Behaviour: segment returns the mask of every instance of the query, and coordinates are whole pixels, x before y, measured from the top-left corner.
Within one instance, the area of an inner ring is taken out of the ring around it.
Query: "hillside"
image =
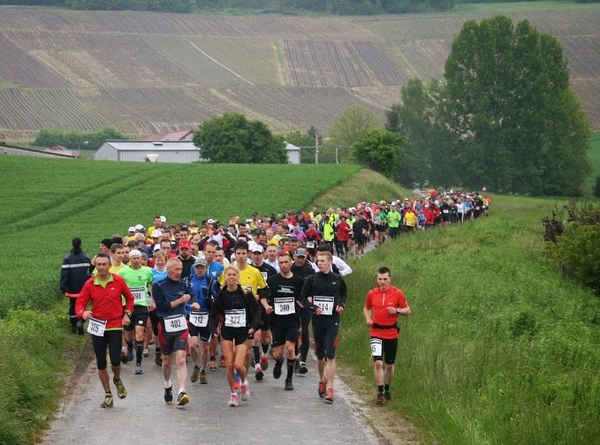
[[[325,132],[338,112],[352,105],[363,104],[383,117],[385,108],[399,100],[399,87],[412,77],[440,78],[453,39],[466,19],[481,19],[495,14],[476,10],[452,14],[352,17],[208,16],[143,12],[81,11],[10,7],[0,7],[0,108],[0,134],[9,140],[27,140],[41,127],[65,129],[93,130],[106,126],[113,126],[126,133],[145,135],[192,128],[209,118],[224,112],[240,112],[266,122],[277,132],[295,129],[306,130],[312,125]],[[563,45],[570,64],[572,81],[596,130],[600,126],[600,7],[573,4],[571,9],[550,11],[506,12],[516,21],[527,18],[542,31],[556,35]]]

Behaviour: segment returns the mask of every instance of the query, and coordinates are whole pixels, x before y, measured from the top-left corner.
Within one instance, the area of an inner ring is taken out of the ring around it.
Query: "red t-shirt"
[[[393,339],[398,338],[399,333],[397,328],[393,326],[397,323],[399,314],[390,314],[387,309],[389,307],[400,308],[404,308],[408,307],[404,294],[401,290],[390,285],[387,290],[383,292],[378,286],[368,292],[366,299],[365,307],[370,310],[372,309],[372,317],[373,323],[382,326],[391,326],[388,328],[383,329],[371,326],[370,336],[384,339]]]
[[[115,329],[123,327],[122,320],[124,313],[124,308],[133,312],[134,306],[134,297],[123,278],[115,274],[110,274],[109,280],[104,288],[99,282],[97,277],[92,277],[84,284],[76,303],[76,313],[78,317],[82,318],[82,314],[87,308],[89,302],[93,303],[91,308],[93,317],[98,319],[107,321],[106,329]]]

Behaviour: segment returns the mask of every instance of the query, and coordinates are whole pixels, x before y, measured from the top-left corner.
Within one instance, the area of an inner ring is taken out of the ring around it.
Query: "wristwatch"
[[[130,310],[125,310],[124,312],[130,317],[131,317],[132,313]]]

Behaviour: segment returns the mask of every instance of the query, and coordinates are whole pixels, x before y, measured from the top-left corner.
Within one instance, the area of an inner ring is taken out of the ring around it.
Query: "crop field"
[[[49,303],[57,296],[61,258],[69,251],[71,238],[82,236],[85,251],[94,254],[102,238],[118,233],[125,234],[126,228],[139,223],[149,227],[155,214],[165,214],[169,223],[216,218],[226,221],[235,214],[245,218],[257,211],[261,214],[280,213],[289,208],[304,208],[319,195],[342,182],[358,171],[358,167],[350,165],[242,165],[172,165],[43,159],[5,155],[0,158],[0,174],[8,186],[0,191],[4,233],[19,250],[18,260],[13,249],[5,249],[0,255],[0,273],[3,283],[0,293],[0,315],[10,307]],[[261,181],[243,182],[238,182],[240,177],[249,178],[261,177]],[[36,264],[25,269],[22,264]],[[150,204],[140,205],[151,197]]]
[[[325,133],[336,115],[349,106],[366,105],[383,117],[383,110],[399,100],[399,88],[413,77],[441,79],[452,41],[467,19],[480,20],[495,14],[473,6],[456,13],[366,17],[210,16],[141,12],[81,11],[35,8],[0,7],[0,108],[0,132],[13,140],[27,140],[43,126],[61,129],[92,130],[111,125],[126,133],[143,136],[191,128],[223,112],[240,112],[268,123],[274,131],[305,130],[313,125]],[[578,93],[594,129],[600,129],[598,99],[600,92],[600,7],[573,4],[570,8],[544,11],[522,3],[522,10],[514,5],[505,12],[515,21],[528,19],[543,32],[555,35],[561,42],[570,65],[572,85]]]

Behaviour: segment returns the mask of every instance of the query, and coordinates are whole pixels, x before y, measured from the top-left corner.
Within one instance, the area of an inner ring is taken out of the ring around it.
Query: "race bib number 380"
[[[295,301],[294,297],[275,297],[274,300],[274,311],[276,315],[284,316],[285,315],[290,315],[295,313]]]
[[[322,309],[321,315],[333,315],[334,297],[326,296],[313,296],[313,303]]]
[[[224,316],[225,314],[224,326],[232,328],[241,328],[246,327],[246,313],[245,309],[232,309],[230,310],[226,310]]]
[[[164,325],[165,331],[171,333],[185,330],[187,327],[185,316],[183,314],[179,315],[175,315],[169,316],[164,318]]]

